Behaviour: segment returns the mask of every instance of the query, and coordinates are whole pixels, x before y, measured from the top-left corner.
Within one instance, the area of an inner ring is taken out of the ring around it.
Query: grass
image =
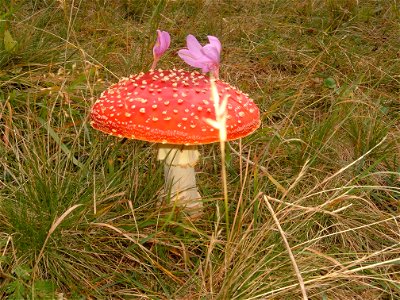
[[[0,4],[0,136],[0,295],[8,299],[195,299],[300,299],[305,291],[309,299],[400,299],[399,244],[400,157],[399,52],[398,40],[400,8],[396,1],[352,0],[324,1],[155,1],[118,0],[114,1],[20,1],[2,0]],[[110,137],[95,131],[88,124],[89,109],[101,92],[120,77],[147,70],[152,62],[152,48],[157,28],[170,31],[173,47],[160,63],[160,67],[187,67],[175,54],[190,33],[205,41],[207,35],[218,35],[224,47],[220,77],[250,94],[261,109],[262,125],[252,136],[226,145],[225,155],[229,209],[226,216],[219,144],[203,146],[198,178],[206,207],[206,215],[198,221],[187,221],[178,211],[156,206],[163,182],[161,165],[155,159],[155,147],[147,143]],[[299,275],[304,283],[304,291],[299,284]]]

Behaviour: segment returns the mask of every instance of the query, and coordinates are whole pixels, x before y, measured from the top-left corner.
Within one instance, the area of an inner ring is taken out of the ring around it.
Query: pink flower
[[[157,39],[155,44],[153,48],[153,63],[151,69],[154,69],[157,63],[160,58],[170,46],[170,34],[166,31],[157,30]]]
[[[182,49],[178,51],[178,55],[188,64],[196,68],[201,68],[203,73],[212,72],[218,78],[218,73],[220,61],[221,44],[218,38],[213,36],[208,36],[209,43],[204,46],[201,45],[196,38],[192,35],[187,35],[187,49]]]

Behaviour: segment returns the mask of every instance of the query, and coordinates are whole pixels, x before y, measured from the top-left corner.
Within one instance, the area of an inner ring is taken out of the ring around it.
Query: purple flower
[[[212,36],[208,36],[209,43],[204,46],[201,45],[196,38],[192,35],[187,35],[187,49],[182,49],[178,51],[178,55],[188,64],[196,68],[201,68],[204,73],[208,72],[212,72],[218,78],[218,73],[220,61],[221,44],[217,37]]]
[[[157,30],[157,39],[155,44],[153,48],[153,63],[151,69],[154,69],[157,63],[160,58],[169,47],[170,45],[170,34],[166,31]]]
[[[157,39],[154,47],[153,48],[153,54],[155,58],[160,58],[169,47],[170,45],[170,34],[166,31],[157,30]]]

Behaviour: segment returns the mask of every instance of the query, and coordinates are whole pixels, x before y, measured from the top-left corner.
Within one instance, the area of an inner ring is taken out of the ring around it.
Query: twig
[[[281,236],[283,240],[285,247],[287,250],[299,283],[300,288],[303,296],[303,300],[308,300],[308,299],[303,279],[300,272],[297,264],[288,242],[286,238],[285,233],[280,225],[280,224],[272,207],[268,200],[268,196],[264,195],[264,199],[268,209],[270,212],[276,225]]]

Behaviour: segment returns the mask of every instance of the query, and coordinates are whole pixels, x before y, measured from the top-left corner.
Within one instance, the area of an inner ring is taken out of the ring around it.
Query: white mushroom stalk
[[[174,204],[180,207],[183,207],[186,213],[192,216],[202,214],[203,206],[200,193],[198,191],[196,183],[195,171],[194,167],[199,159],[200,154],[196,146],[174,145],[166,144],[160,146],[158,152],[158,160],[164,161],[165,192]]]

